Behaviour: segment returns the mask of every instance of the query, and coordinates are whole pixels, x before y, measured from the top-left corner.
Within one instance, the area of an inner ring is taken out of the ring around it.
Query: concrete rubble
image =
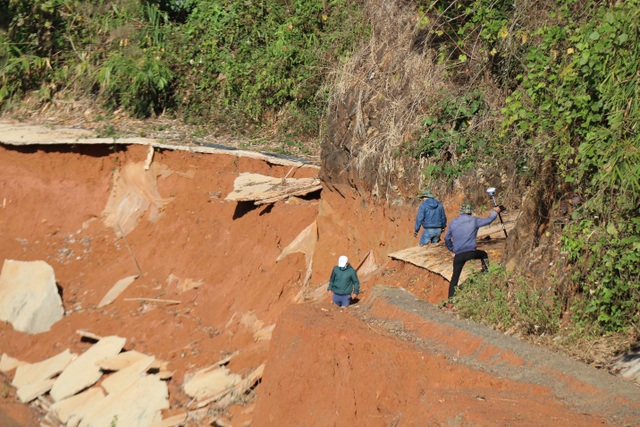
[[[241,173],[234,182],[234,190],[228,194],[225,200],[243,202],[252,201],[256,205],[272,203],[294,196],[302,196],[322,189],[322,185],[319,178],[279,178],[251,173]]]
[[[54,401],[58,401],[73,395],[82,390],[96,383],[101,378],[101,371],[97,364],[98,361],[105,358],[119,353],[122,349],[126,341],[124,338],[114,336],[102,338],[88,350],[77,358],[62,372],[51,390],[50,395]]]
[[[101,337],[85,331],[78,331],[78,335],[98,340],[81,355],[72,354],[68,349],[52,357],[36,363],[26,363],[3,353],[0,359],[0,371],[7,373],[14,371],[12,384],[22,402],[38,406],[46,415],[41,423],[41,427],[111,427],[115,425],[143,427],[176,427],[190,423],[210,425],[216,421],[218,426],[226,424],[217,421],[220,411],[235,403],[243,402],[244,397],[255,387],[262,377],[264,364],[253,370],[245,377],[229,371],[225,366],[238,352],[231,354],[210,367],[201,369],[187,376],[182,388],[187,395],[194,397],[193,404],[186,412],[163,419],[162,411],[170,408],[167,381],[173,376],[168,370],[168,362],[134,350],[125,350],[126,339],[116,336]],[[268,339],[274,325],[259,330],[261,339]],[[254,328],[263,323],[248,314],[245,319]]]
[[[119,280],[105,295],[99,303],[97,307],[100,308],[107,305],[111,303],[138,278],[138,275],[132,275]]]
[[[32,334],[36,334],[48,331],[57,321],[63,318],[64,312],[62,301],[57,288],[53,268],[44,261],[25,261],[5,260],[0,275],[0,320],[9,322],[16,330]]]
[[[59,375],[71,362],[76,355],[72,353],[67,349],[55,356],[37,363],[29,364],[23,364],[17,367],[12,384],[17,390],[18,396],[22,402],[29,402],[41,395],[49,391],[53,386],[54,382],[53,378]]]

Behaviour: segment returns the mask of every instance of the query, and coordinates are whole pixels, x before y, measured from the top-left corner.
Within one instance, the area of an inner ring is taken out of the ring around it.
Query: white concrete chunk
[[[27,363],[9,356],[4,352],[0,358],[0,371],[4,372],[8,372],[22,365]]]
[[[320,179],[316,178],[285,178],[274,177],[251,173],[240,173],[234,182],[234,190],[228,194],[225,200],[230,201],[252,201],[257,205],[269,203],[288,198],[288,197],[305,195],[322,189],[322,185]]]
[[[11,385],[18,389],[33,383],[39,383],[45,380],[50,379],[61,373],[71,362],[76,355],[67,349],[57,355],[39,362],[31,364],[23,364],[17,368]]]
[[[206,399],[214,396],[237,384],[242,380],[241,376],[230,372],[227,368],[223,367],[214,366],[197,371],[183,386],[185,393],[190,396],[199,400]]]
[[[64,316],[64,311],[61,299],[56,286],[54,271],[52,267],[44,261],[25,261],[5,260],[0,275],[0,320],[10,322],[14,329],[31,334],[35,334],[48,331],[50,327]]]
[[[115,336],[110,336],[102,339],[95,344],[71,363],[59,376],[50,393],[51,396],[54,401],[59,401],[74,394],[96,383],[100,378],[102,374],[97,362],[101,360],[119,353],[126,343],[126,339]]]
[[[140,360],[104,379],[101,384],[108,394],[112,394],[119,393],[141,377],[144,376],[154,360],[154,356],[148,356]]]
[[[66,424],[72,419],[78,420],[76,424],[90,412],[106,395],[100,387],[93,387],[85,391],[52,404],[49,409],[62,423]]]
[[[50,390],[53,385],[55,381],[54,379],[47,379],[39,382],[31,383],[25,385],[17,389],[16,393],[21,402],[26,403],[30,402],[40,396],[46,393]]]
[[[97,307],[100,308],[111,303],[130,285],[138,278],[138,275],[132,275],[119,280],[107,293],[100,302]]]
[[[108,371],[119,371],[141,360],[145,359],[150,356],[134,350],[122,352],[112,357],[103,359],[97,362],[99,367],[103,370]]]
[[[111,427],[113,422],[116,426],[148,427],[162,420],[161,410],[169,408],[167,384],[152,376],[143,376],[124,390],[118,393],[107,395],[104,399],[94,406],[94,410],[83,418],[79,425],[81,427]]]

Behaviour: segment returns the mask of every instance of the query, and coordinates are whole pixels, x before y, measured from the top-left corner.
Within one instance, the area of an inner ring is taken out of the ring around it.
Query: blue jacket
[[[414,230],[417,233],[422,225],[423,228],[445,228],[447,224],[446,216],[442,204],[433,198],[428,198],[422,202],[419,208],[415,223]]]
[[[456,254],[475,250],[478,229],[493,222],[498,215],[497,211],[492,211],[490,215],[486,218],[480,218],[466,214],[462,214],[453,220],[451,222],[444,238],[445,243],[448,249]]]
[[[343,268],[335,266],[332,272],[328,288],[328,290],[340,295],[347,295],[352,293],[359,294],[360,286],[356,271],[348,264]]]

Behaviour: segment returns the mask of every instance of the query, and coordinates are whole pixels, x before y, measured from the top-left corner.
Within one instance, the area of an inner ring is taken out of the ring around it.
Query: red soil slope
[[[317,217],[319,200],[298,199],[294,202],[258,207],[224,201],[240,171],[285,176],[290,169],[230,156],[209,156],[170,151],[155,153],[153,167],[165,166],[172,172],[158,177],[158,192],[167,201],[154,223],[145,218],[124,240],[103,223],[101,215],[107,204],[114,171],[134,162],[145,162],[146,148],[134,145],[113,153],[108,147],[85,147],[82,155],[68,147],[0,149],[0,259],[44,260],[51,264],[62,292],[66,316],[48,332],[32,336],[14,331],[8,323],[0,323],[0,352],[27,362],[37,362],[68,348],[79,354],[91,345],[81,341],[75,330],[84,329],[101,336],[117,335],[127,338],[126,349],[135,349],[168,361],[175,374],[170,383],[171,407],[186,406],[188,399],[180,391],[185,372],[205,367],[238,350],[243,350],[229,363],[229,370],[244,374],[264,362],[269,341],[254,341],[257,326],[274,324],[283,308],[292,303],[300,290],[306,267],[303,254],[293,254],[276,263],[282,247],[290,242]],[[119,279],[138,273],[138,265],[141,275],[115,302],[100,309],[95,306]],[[189,280],[203,283],[197,288],[182,292],[179,285]],[[303,168],[295,171],[293,177],[314,176],[317,170]],[[180,304],[136,300],[132,298],[179,300]]]

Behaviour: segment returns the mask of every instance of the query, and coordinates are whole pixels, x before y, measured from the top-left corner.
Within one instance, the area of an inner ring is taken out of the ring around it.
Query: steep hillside
[[[533,421],[542,412],[548,415],[548,426],[579,419],[582,425],[625,425],[640,418],[633,385],[556,355],[535,356],[539,350],[521,349],[517,341],[438,310],[435,305],[445,298],[448,282],[433,273],[387,258],[388,253],[416,244],[411,231],[416,204],[379,205],[338,184],[304,197],[295,197],[262,206],[225,200],[240,173],[251,172],[277,177],[301,178],[318,175],[318,168],[283,166],[235,154],[210,154],[157,148],[152,157],[144,145],[41,145],[0,147],[2,208],[0,258],[25,261],[44,260],[53,267],[66,315],[47,332],[31,335],[14,330],[8,322],[0,323],[0,353],[33,364],[68,349],[80,355],[94,344],[82,337],[117,335],[126,339],[125,350],[150,354],[167,363],[170,408],[163,412],[164,418],[190,411],[197,420],[188,425],[326,425],[327,420],[338,425],[420,425],[423,420],[490,425]],[[224,360],[228,370],[243,376],[266,364],[264,380],[223,407],[202,403],[186,395],[183,384],[195,372]],[[342,253],[360,270],[363,293],[360,303],[343,312],[328,302],[325,290],[330,270]],[[51,399],[46,394],[32,405],[33,413],[17,403],[15,392],[5,380],[0,408],[7,416],[7,427],[32,425],[43,419]],[[148,205],[113,222],[114,200],[122,207],[133,199],[117,198],[123,194],[142,194]],[[109,304],[101,305],[103,298],[118,280],[133,275],[139,277]],[[566,388],[554,386],[548,372],[559,368],[566,376]],[[401,291],[394,297],[382,297],[380,286]],[[448,214],[460,202],[446,200]],[[612,399],[631,403],[618,406],[605,403]],[[315,222],[314,233],[304,233]],[[467,402],[463,411],[456,403]]]

